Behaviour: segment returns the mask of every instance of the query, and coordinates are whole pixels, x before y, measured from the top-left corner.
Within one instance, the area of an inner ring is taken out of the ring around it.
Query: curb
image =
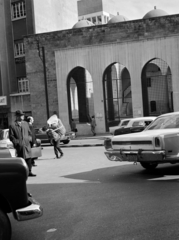
[[[66,148],[81,147],[95,147],[104,146],[104,144],[102,143],[100,144],[80,144],[76,145],[78,144],[74,145],[76,144],[70,145],[60,145],[60,148]],[[44,147],[53,147],[50,145],[42,145],[42,149]]]
[[[104,146],[104,144],[82,144],[84,145],[80,144],[78,145],[62,145],[59,147],[64,148],[69,148],[72,147],[70,148],[77,147],[93,147]]]

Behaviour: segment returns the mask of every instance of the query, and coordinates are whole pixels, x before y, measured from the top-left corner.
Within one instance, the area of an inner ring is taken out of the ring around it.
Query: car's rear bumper
[[[15,218],[19,221],[23,221],[32,219],[37,218],[41,216],[42,216],[43,212],[43,210],[39,203],[37,202],[36,201],[36,200],[31,197],[29,197],[29,199],[30,205],[29,205],[26,207],[18,209],[15,212]]]
[[[165,161],[166,157],[165,155],[165,151],[140,151],[142,150],[134,151],[130,151],[118,150],[120,151],[112,150],[107,151],[109,152],[105,152],[106,157],[111,161],[119,161],[136,162],[161,162]]]

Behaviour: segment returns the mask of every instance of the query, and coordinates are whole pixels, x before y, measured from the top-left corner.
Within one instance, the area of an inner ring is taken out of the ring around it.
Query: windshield
[[[150,125],[146,130],[160,129],[164,129],[179,128],[179,114],[175,114],[177,115],[171,115],[159,117],[154,121],[150,124]]]

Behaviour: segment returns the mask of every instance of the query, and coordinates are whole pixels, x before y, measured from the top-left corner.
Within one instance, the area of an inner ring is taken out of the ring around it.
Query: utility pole
[[[43,64],[44,78],[45,93],[46,102],[46,106],[47,118],[48,120],[50,116],[49,115],[49,108],[48,93],[47,79],[46,68],[46,63],[45,54],[45,50],[43,46],[41,47],[42,49],[42,58]]]

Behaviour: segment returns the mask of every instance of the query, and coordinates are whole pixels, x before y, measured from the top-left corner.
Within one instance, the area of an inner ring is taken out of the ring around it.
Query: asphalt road
[[[99,147],[63,148],[64,156],[62,159],[54,159],[54,154],[51,146],[43,148],[43,155],[37,162],[38,166],[33,169],[37,177],[28,179],[28,189],[38,201],[42,204],[44,211],[43,217],[25,222],[17,222],[10,216],[12,223],[13,235],[12,240],[170,240],[179,240],[179,195],[177,187],[179,186],[179,165],[161,165],[153,172],[148,172],[139,165],[128,164],[108,161],[104,155],[104,147]]]

